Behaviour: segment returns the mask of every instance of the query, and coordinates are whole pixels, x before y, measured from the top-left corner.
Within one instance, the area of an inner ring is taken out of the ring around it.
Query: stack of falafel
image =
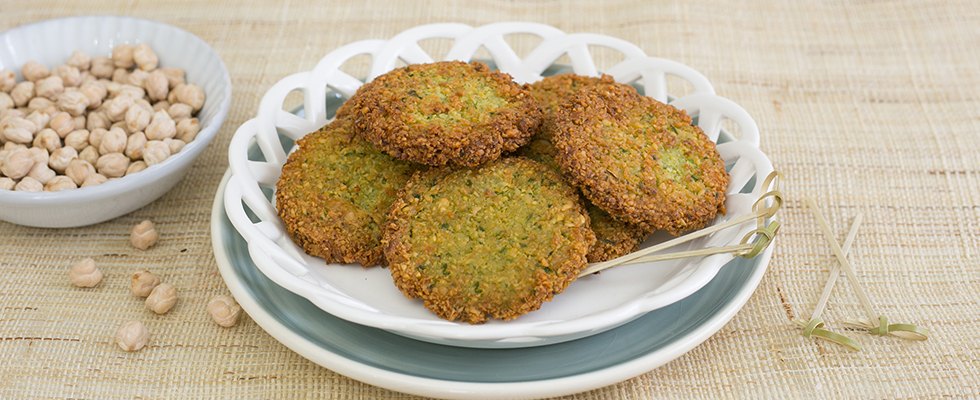
[[[396,286],[409,297],[421,299],[426,307],[444,319],[479,324],[490,319],[512,319],[535,310],[574,281],[588,263],[613,259],[635,250],[648,234],[659,229],[675,235],[705,226],[723,209],[729,177],[715,146],[684,112],[638,93],[632,86],[617,83],[607,76],[596,78],[568,74],[549,77],[533,84],[518,85],[508,74],[492,70],[482,63],[452,62],[413,65],[393,70],[362,86],[340,109],[335,120],[301,139],[285,164],[276,191],[277,209],[292,239],[308,253],[334,263],[358,263],[364,266],[388,265]]]

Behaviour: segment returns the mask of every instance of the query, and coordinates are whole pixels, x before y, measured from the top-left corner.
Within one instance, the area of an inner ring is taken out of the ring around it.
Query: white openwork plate
[[[660,101],[668,102],[667,76],[687,81],[694,91],[669,103],[688,112],[711,139],[716,141],[731,175],[726,214],[713,223],[750,213],[753,202],[763,192],[762,179],[773,170],[770,161],[758,149],[758,127],[745,110],[729,100],[716,96],[706,77],[681,63],[649,56],[635,46],[620,39],[594,34],[568,34],[549,26],[530,23],[497,23],[474,28],[460,24],[433,24],[409,29],[389,40],[369,40],[352,43],[327,54],[312,71],[296,73],[280,80],[263,97],[257,115],[238,129],[228,150],[232,175],[223,198],[229,219],[248,244],[249,254],[262,273],[282,287],[304,297],[323,310],[350,321],[430,342],[469,347],[501,348],[539,346],[588,336],[622,325],[650,311],[683,299],[708,283],[733,256],[725,254],[666,262],[622,266],[580,279],[540,309],[511,321],[493,321],[479,326],[441,320],[416,301],[404,297],[394,286],[387,269],[327,264],[322,260],[307,255],[289,239],[271,201],[281,168],[295,140],[327,123],[339,103],[352,95],[363,82],[340,69],[352,58],[365,55],[371,57],[369,80],[400,65],[435,61],[418,42],[435,38],[452,40],[446,60],[469,60],[475,56],[512,75],[517,82],[533,82],[554,71],[556,61],[567,61],[572,72],[584,75],[599,75],[591,50],[605,47],[621,54],[621,61],[602,71]],[[737,244],[753,227],[750,223],[701,238],[678,250]],[[506,36],[516,34],[540,36],[541,42],[522,59],[509,45]],[[292,91],[302,91],[304,102],[300,114],[283,111],[283,103]],[[722,131],[722,120],[733,122],[741,135],[736,138]],[[667,236],[654,235],[643,246],[663,241]]]

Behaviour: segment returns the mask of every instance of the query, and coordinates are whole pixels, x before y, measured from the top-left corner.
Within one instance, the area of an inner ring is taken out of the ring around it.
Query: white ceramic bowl
[[[24,62],[35,60],[50,67],[63,64],[74,50],[79,50],[93,55],[109,55],[114,46],[125,43],[147,43],[157,52],[161,65],[185,69],[187,81],[201,86],[206,94],[206,101],[198,116],[201,123],[201,133],[178,153],[166,160],[143,171],[98,185],[65,191],[32,193],[0,190],[0,219],[22,225],[51,228],[84,226],[101,222],[126,214],[142,207],[163,195],[179,182],[217,133],[227,114],[231,98],[231,81],[224,63],[209,45],[195,35],[173,26],[153,21],[125,17],[105,16],[85,16],[42,21],[22,26],[0,33],[0,69],[19,71]]]
[[[729,100],[716,96],[708,80],[695,70],[677,62],[648,56],[635,46],[623,40],[595,34],[567,34],[550,26],[528,23],[499,23],[476,27],[459,24],[433,24],[410,29],[389,40],[366,40],[350,44],[328,53],[313,70],[286,76],[270,89],[263,98],[256,116],[238,128],[228,150],[232,175],[223,194],[229,219],[248,244],[249,254],[262,273],[281,286],[304,297],[328,313],[353,322],[436,343],[470,347],[499,348],[538,346],[576,339],[608,330],[690,295],[708,283],[734,256],[725,254],[619,267],[577,280],[562,293],[536,311],[511,321],[493,321],[479,326],[442,320],[424,308],[420,301],[406,299],[392,283],[388,269],[324,264],[323,260],[306,255],[289,238],[270,200],[292,141],[322,126],[332,116],[327,111],[354,93],[363,82],[345,73],[341,67],[350,59],[366,55],[372,59],[368,80],[397,67],[399,63],[422,63],[434,60],[418,43],[435,38],[450,39],[453,45],[445,59],[466,60],[485,57],[520,82],[539,81],[565,55],[573,72],[585,75],[599,74],[589,46],[603,47],[621,54],[623,60],[604,71],[618,81],[635,85],[646,95],[667,103],[667,76],[679,77],[695,89],[670,103],[688,112],[711,140],[719,142],[718,149],[729,168],[731,178],[726,205],[729,213],[716,219],[715,224],[750,213],[754,200],[764,192],[762,179],[772,171],[772,164],[758,148],[758,127],[746,111]],[[746,224],[692,241],[680,250],[737,244],[754,226]],[[515,33],[540,36],[542,43],[521,59],[504,38]],[[283,111],[283,102],[292,91],[304,92],[302,116]],[[741,135],[737,138],[721,133],[722,120],[735,122]],[[664,240],[664,236],[654,235],[644,246]],[[489,55],[477,54],[482,47]]]

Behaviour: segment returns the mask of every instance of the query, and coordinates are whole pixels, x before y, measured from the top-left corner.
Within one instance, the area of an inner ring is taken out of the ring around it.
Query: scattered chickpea
[[[50,70],[44,65],[32,60],[27,62],[22,66],[21,73],[24,78],[28,81],[35,82],[41,79],[47,78],[50,74]]]
[[[95,261],[91,258],[86,258],[70,266],[68,273],[71,284],[77,287],[84,288],[90,288],[99,284],[103,278],[103,274],[100,269],[96,266]]]
[[[160,283],[152,289],[150,293],[147,297],[145,303],[146,308],[157,314],[164,314],[170,311],[177,302],[177,292],[175,287],[168,283]]]
[[[137,351],[145,347],[149,340],[150,335],[144,324],[138,321],[131,321],[123,324],[118,328],[115,334],[115,341],[118,346],[125,351],[130,352]]]
[[[229,296],[225,295],[218,295],[211,299],[207,305],[207,310],[214,322],[220,326],[228,328],[237,324],[241,315],[242,310],[235,300]]]
[[[132,228],[130,241],[133,246],[134,247],[141,250],[145,250],[151,247],[157,243],[159,236],[152,221],[144,220]]]
[[[155,287],[159,285],[161,281],[156,275],[148,271],[144,270],[132,274],[131,283],[131,291],[134,296],[145,298],[149,296]]]

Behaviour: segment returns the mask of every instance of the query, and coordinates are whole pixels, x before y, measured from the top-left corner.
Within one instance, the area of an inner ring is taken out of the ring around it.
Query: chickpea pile
[[[25,80],[17,83],[14,71],[0,70],[0,189],[23,191],[57,191],[95,185],[146,169],[177,153],[200,132],[200,121],[195,117],[206,101],[202,87],[185,82],[185,72],[179,68],[160,67],[157,54],[146,44],[123,44],[114,48],[110,57],[92,57],[76,50],[64,64],[51,69],[37,62],[29,61],[22,66],[21,73]]]

